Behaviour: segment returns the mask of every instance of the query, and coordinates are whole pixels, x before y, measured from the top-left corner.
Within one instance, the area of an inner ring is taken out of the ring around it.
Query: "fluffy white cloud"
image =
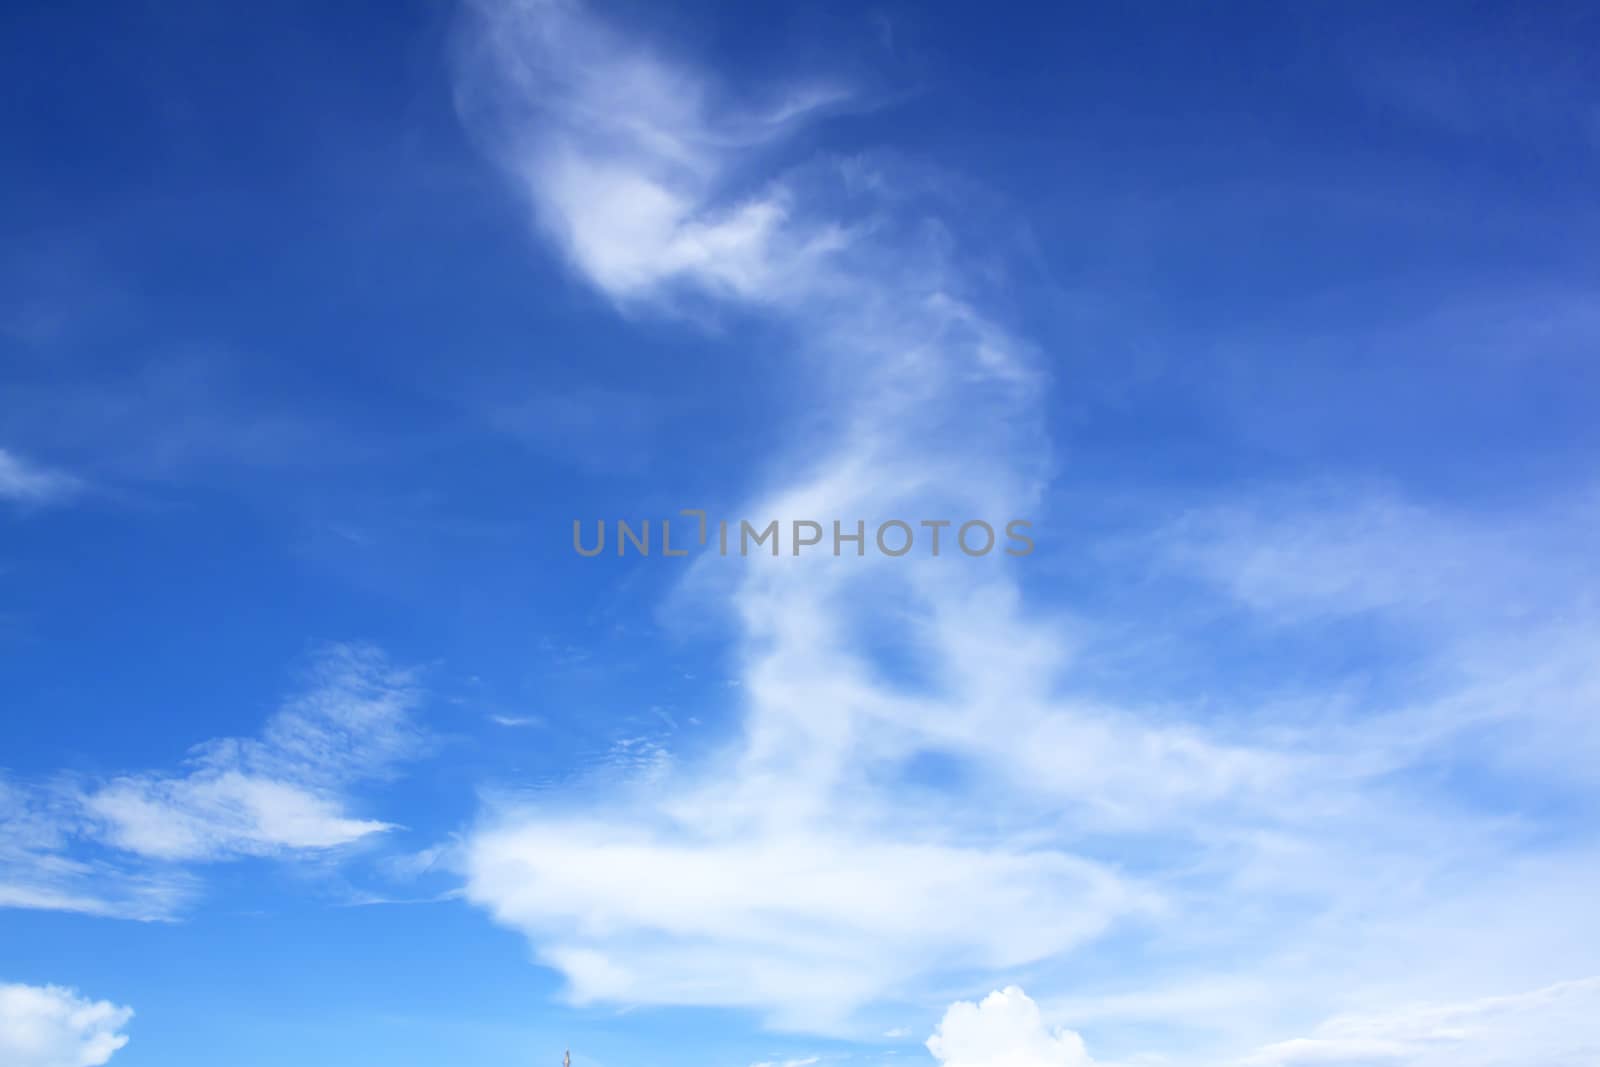
[[[97,1067],[107,1063],[116,1052],[127,1044],[128,1037],[120,1032],[132,1017],[132,1010],[106,1001],[87,1001],[73,990],[55,986],[40,987],[18,984],[0,984],[0,1062],[9,1067]]]
[[[1047,1027],[1036,1003],[1015,985],[989,994],[980,1002],[958,1001],[950,1006],[926,1044],[932,1055],[946,1067],[1093,1067],[1081,1036],[1071,1030]]]

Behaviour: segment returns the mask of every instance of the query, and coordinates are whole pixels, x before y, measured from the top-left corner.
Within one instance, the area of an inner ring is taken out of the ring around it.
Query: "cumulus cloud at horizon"
[[[104,1000],[90,1001],[71,988],[52,985],[44,986],[0,983],[0,1061],[11,1067],[101,1067],[128,1043],[129,1037],[121,1032],[133,1017],[133,1010]]]
[[[1044,1023],[1039,1008],[1019,987],[1011,986],[991,993],[979,1002],[959,1001],[949,1007],[925,1045],[942,1067],[1094,1067],[1081,1035],[1062,1027],[1050,1028]]]
[[[1276,1041],[1242,1056],[1215,1058],[1203,1055],[1140,1056],[1115,1062],[1092,1057],[1080,1033],[1049,1022],[1045,1012],[1018,986],[997,990],[980,1000],[951,1003],[925,1044],[942,1067],[1132,1067],[1136,1064],[1176,1064],[1185,1067],[1305,1067],[1311,1065],[1409,1067],[1509,1067],[1533,1062],[1545,1067],[1580,1067],[1591,1062],[1600,1039],[1600,980],[1599,976],[1560,982],[1546,987],[1452,1003],[1420,1003],[1335,1017],[1319,1023],[1310,1035]]]

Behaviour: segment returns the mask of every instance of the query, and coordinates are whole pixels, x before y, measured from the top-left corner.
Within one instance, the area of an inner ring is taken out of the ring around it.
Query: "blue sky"
[[[0,768],[0,1061],[17,1067],[499,1064],[706,1065],[1569,1067],[1600,1057],[1599,791],[1600,303],[1600,89],[1590,57],[1600,26],[1584,5],[1107,7],[482,1],[467,4],[54,4],[0,15],[0,59],[17,89],[0,107]],[[692,540],[686,509],[781,530],[781,554],[615,555],[617,519]],[[963,522],[1030,522],[1033,552],[966,554],[947,540]],[[917,536],[904,557],[877,550],[873,531],[898,519]],[[867,531],[863,554],[830,552],[832,522]],[[573,551],[573,522],[614,538],[594,559]],[[792,554],[795,521],[818,522],[824,545]],[[953,522],[936,558],[923,522]]]

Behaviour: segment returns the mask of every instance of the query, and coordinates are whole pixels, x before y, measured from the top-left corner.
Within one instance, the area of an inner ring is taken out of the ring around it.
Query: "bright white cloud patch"
[[[980,1002],[959,1001],[950,1006],[926,1045],[943,1067],[1092,1067],[1093,1063],[1080,1036],[1071,1030],[1047,1027],[1037,1006],[1019,987],[1012,986],[989,994]]]
[[[70,989],[54,986],[39,987],[19,984],[0,984],[0,1063],[8,1067],[100,1067],[129,1041],[121,1031],[132,1017],[133,1010],[104,1001],[89,1001]]]
[[[1108,917],[1131,906],[1127,887],[1105,869],[1058,853],[960,847],[941,840],[890,839],[885,833],[807,826],[784,830],[755,820],[743,830],[676,834],[642,826],[629,831],[608,819],[564,823],[518,818],[504,827],[476,834],[468,844],[469,896],[503,920],[538,936],[543,958],[566,972],[579,999],[748,1005],[767,1009],[775,1019],[797,1025],[842,1018],[852,1007],[943,963],[979,959],[996,968],[1016,965],[1069,948],[1102,929]],[[951,921],[954,916],[980,916],[983,922]],[[638,878],[647,877],[650,890],[641,893]]]
[[[794,92],[761,111],[731,111],[715,99],[715,87],[687,68],[666,62],[587,16],[580,5],[562,0],[492,0],[474,5],[473,33],[457,68],[460,111],[525,190],[541,227],[593,283],[618,300],[650,298],[679,283],[716,295],[776,301],[797,286],[811,262],[838,242],[832,231],[792,228],[789,192],[780,184],[770,184],[730,197],[721,186],[730,160],[739,153],[781,134],[800,117],[840,95],[823,87]]]

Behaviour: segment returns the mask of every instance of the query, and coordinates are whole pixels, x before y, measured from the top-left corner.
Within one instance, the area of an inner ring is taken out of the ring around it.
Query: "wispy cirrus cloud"
[[[816,259],[839,244],[837,231],[795,224],[792,193],[779,182],[730,191],[731,165],[739,155],[780,137],[816,110],[842,98],[842,89],[824,84],[794,87],[756,108],[733,106],[698,72],[655,55],[565,0],[475,4],[458,60],[457,101],[462,116],[518,183],[544,232],[564,251],[579,272],[620,303],[656,299],[683,287],[740,299],[776,301],[791,293]]]
[[[1366,617],[1402,633],[1418,682],[1409,702],[1360,715],[1362,720],[1316,736],[1322,747],[1360,745],[1371,759],[1394,766],[1449,755],[1584,785],[1584,770],[1600,752],[1600,734],[1588,724],[1600,695],[1600,674],[1587,651],[1596,639],[1600,583],[1588,546],[1600,535],[1600,507],[1593,491],[1581,491],[1529,507],[1475,514],[1409,501],[1389,490],[1324,487],[1309,491],[1277,492],[1192,511],[1157,537],[1162,565],[1193,580],[1213,584],[1248,613],[1290,630]]]
[[[252,377],[254,364],[229,351],[212,347],[199,351],[161,352],[109,369],[81,356],[65,355],[49,364],[48,373],[12,374],[10,367],[0,367],[0,421],[17,447],[59,458],[74,473],[56,472],[103,488],[193,481],[243,471],[301,470],[374,457],[379,450],[373,439],[316,413],[314,405],[279,396]]]
[[[1177,603],[1279,633],[1372,613],[1409,630],[1402,692],[1330,693],[1326,677],[1154,697],[1109,686],[1084,658],[1109,646],[1169,637],[1148,619],[1084,618],[1000,560],[787,558],[701,561],[685,586],[734,622],[741,710],[738,726],[709,755],[652,762],[647,781],[531,802],[499,795],[453,853],[469,900],[524,934],[580,1001],[749,1007],[777,1027],[864,1032],[874,1010],[1033,973],[1057,999],[1077,988],[1081,966],[1107,967],[1105,941],[1137,947],[1137,981],[1168,993],[1094,1011],[1178,1031],[1194,1063],[1235,1060],[1366,996],[1478,996],[1438,969],[1398,989],[1380,938],[1400,938],[1420,958],[1444,958],[1451,941],[1426,919],[1446,911],[1459,919],[1456,948],[1514,969],[1532,988],[1576,964],[1545,917],[1507,914],[1506,901],[1580,878],[1593,866],[1593,836],[1469,800],[1448,785],[1449,772],[1480,774],[1492,760],[1473,723],[1539,724],[1546,739],[1581,736],[1592,675],[1575,657],[1595,619],[1582,552],[1539,556],[1543,525],[1437,512],[1404,497],[1358,492],[1297,513],[1251,494],[1129,538],[1158,557]],[[805,367],[803,403],[829,416],[799,419],[745,513],[793,518],[1030,516],[1043,506],[1054,463],[1044,408],[1048,363],[993,312],[983,280],[951,253],[956,234],[896,189],[828,159],[773,173],[760,165],[788,124],[753,121],[707,73],[634,44],[574,3],[512,1],[477,5],[458,81],[465,117],[527,195],[540,229],[578,276],[631,311],[708,300],[773,316],[794,339],[774,368]],[[1088,1062],[1079,1044],[1032,1024],[1021,1042],[1051,1062]],[[1522,632],[1564,636],[1517,652],[1496,597],[1523,592]],[[1544,744],[1494,772],[1528,776],[1558,757]],[[1341,959],[1342,987],[1303,954]],[[1546,914],[1572,915],[1573,901],[1549,889]]]
[[[1600,525],[1600,493],[1582,492],[1512,511],[1492,510],[1478,513],[1422,504],[1386,487],[1326,484],[1312,487],[1279,488],[1193,510],[1169,526],[1158,543],[1156,557],[1176,572],[1213,582],[1253,610],[1286,622],[1373,612],[1403,614],[1432,626],[1494,630],[1509,618],[1536,613],[1558,596],[1581,596],[1596,580],[1586,565],[1588,543]]]
[[[66,779],[26,788],[0,782],[0,823],[7,831],[0,848],[0,906],[51,909],[143,919],[172,917],[193,895],[198,884],[185,865],[249,856],[301,856],[346,846],[391,829],[390,823],[351,815],[349,790],[363,781],[387,775],[399,761],[420,752],[423,736],[412,715],[421,698],[413,673],[390,665],[380,652],[365,646],[334,646],[321,653],[309,673],[306,689],[272,716],[259,737],[217,739],[196,747],[182,771],[133,773],[97,783]]]
[[[1578,1067],[1593,1062],[1600,1047],[1600,976],[1558,983],[1528,992],[1482,998],[1462,1003],[1416,1004],[1369,1014],[1341,1016],[1321,1024],[1313,1035],[1275,1043],[1246,1058],[1245,1067],[1303,1067],[1314,1064],[1370,1064],[1397,1067],[1503,1067],[1536,1063],[1544,1067]]]
[[[419,699],[412,674],[391,666],[373,649],[339,645],[325,653],[314,668],[310,689],[270,718],[260,738],[233,738],[210,741],[195,750],[184,773],[129,775],[83,792],[82,807],[108,844],[125,851],[161,860],[203,860],[340,846],[391,828],[386,823],[347,816],[338,789],[387,771],[394,762],[416,750],[420,736],[409,715]]]
[[[1600,1043],[1599,977],[1560,982],[1530,991],[1449,1003],[1419,1003],[1336,1017],[1317,1025],[1311,1035],[1274,1042],[1242,1057],[1219,1059],[1195,1054],[1120,1062],[1169,1063],[1207,1067],[1236,1064],[1240,1067],[1504,1067],[1536,1063],[1544,1067],[1577,1067],[1592,1062]],[[959,1001],[949,1007],[925,1044],[936,1060],[948,1067],[1114,1067],[1108,1060],[1093,1058],[1079,1033],[1049,1021],[1060,1011],[1046,1012],[1018,987],[995,991],[978,1002]]]
[[[195,879],[186,872],[149,866],[135,857],[108,855],[97,848],[84,823],[79,799],[68,786],[24,787],[0,779],[0,907],[64,912],[147,921],[166,919],[177,913],[195,895]]]
[[[1010,579],[994,569],[952,580],[949,571],[752,564],[726,602],[746,629],[741,689],[749,700],[744,728],[708,765],[668,769],[620,799],[587,797],[584,812],[506,804],[490,810],[459,852],[471,899],[533,937],[543,960],[564,972],[580,1000],[748,1006],[783,1026],[838,1026],[865,1003],[910,991],[929,974],[954,967],[1013,967],[1063,952],[1103,932],[1114,919],[1154,906],[1154,895],[1110,866],[1075,855],[1036,836],[1040,808],[984,808],[978,784],[1054,727],[1039,701],[1057,646],[1047,629],[1007,645],[1023,625]],[[920,507],[994,516],[1025,507],[1037,489],[1038,463],[1015,462],[1028,446],[1042,446],[1030,397],[1039,376],[1026,349],[957,294],[960,279],[930,243],[919,259],[897,242],[918,237],[889,200],[873,205],[865,231],[895,230],[895,240],[867,239],[800,193],[811,175],[775,178],[732,192],[738,161],[791,122],[761,122],[728,105],[709,78],[646,53],[568,3],[482,5],[461,79],[469,120],[495,145],[574,269],[618,301],[666,301],[685,291],[772,308],[804,325],[797,359],[816,359],[843,414],[828,448],[752,510],[776,515],[916,513]],[[845,606],[874,588],[924,604],[935,623],[909,636],[950,667],[943,699],[914,699],[881,682],[852,639],[866,621]],[[972,786],[920,812],[898,786],[919,757],[942,751],[977,765]],[[1111,711],[1064,726],[1082,742],[1110,745],[1127,724]],[[1011,427],[986,448],[937,447],[929,442],[996,419]],[[1147,751],[1152,763],[1191,761],[1209,745],[1180,731]],[[1032,759],[1021,775],[1047,797],[1071,777]],[[979,650],[968,640],[975,616],[1001,622],[1003,637]],[[982,682],[1022,668],[1021,683],[982,695]],[[652,871],[649,896],[634,892],[632,871]],[[995,837],[977,831],[997,815],[1012,824]],[[949,916],[980,913],[985,923],[951,923]]]
[[[0,500],[27,505],[44,505],[60,502],[82,491],[84,484],[79,478],[65,472],[33,463],[10,451],[0,447]]]

